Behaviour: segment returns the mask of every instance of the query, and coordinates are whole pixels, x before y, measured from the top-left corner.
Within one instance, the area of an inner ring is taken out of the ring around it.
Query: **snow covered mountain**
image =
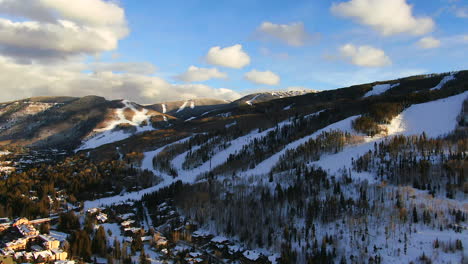
[[[53,144],[71,149],[70,158],[107,165],[104,179],[92,183],[92,187],[103,185],[108,189],[101,196],[68,202],[82,205],[84,209],[121,207],[135,201],[142,201],[135,210],[145,215],[144,223],[160,223],[159,228],[171,227],[174,234],[213,234],[216,243],[225,243],[217,254],[226,257],[273,262],[279,257],[283,263],[431,263],[464,263],[467,254],[465,248],[468,244],[467,201],[468,70],[427,76],[418,76],[372,83],[316,93],[261,93],[247,96],[231,103],[213,100],[191,100],[143,106],[124,100],[109,101],[98,97],[31,99],[1,104],[0,119],[3,128],[0,133],[5,153],[14,145],[48,149]],[[161,206],[170,203],[185,217],[181,224],[161,220]],[[132,188],[112,188],[116,183],[114,172],[132,183]],[[66,178],[79,177],[75,170],[65,170]],[[111,170],[106,162],[121,162]],[[191,222],[196,222],[198,233],[189,228]],[[123,176],[118,174],[123,170],[129,173]],[[229,253],[235,247],[239,254]],[[254,249],[240,252],[240,248]]]
[[[256,93],[245,96],[233,102],[234,103],[239,104],[243,104],[252,105],[258,103],[270,101],[276,99],[298,96],[303,95],[309,93],[315,93],[318,91],[312,90],[292,90],[290,91],[282,91],[268,92]]]

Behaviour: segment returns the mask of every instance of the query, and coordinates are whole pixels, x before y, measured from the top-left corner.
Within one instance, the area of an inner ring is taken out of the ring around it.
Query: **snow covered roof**
[[[211,240],[211,241],[215,243],[223,243],[228,242],[228,239],[225,237],[221,236],[217,236],[215,237]]]
[[[243,253],[244,257],[245,257],[250,260],[255,261],[256,261],[260,258],[261,254],[258,252],[254,250],[248,250]]]

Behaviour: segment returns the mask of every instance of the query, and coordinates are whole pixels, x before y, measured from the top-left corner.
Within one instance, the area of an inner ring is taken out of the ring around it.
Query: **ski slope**
[[[379,95],[384,93],[390,89],[396,87],[400,85],[399,83],[395,84],[381,84],[373,86],[373,88],[363,96],[364,98],[367,97],[372,96]]]
[[[177,181],[182,179],[178,178],[174,178],[153,168],[153,158],[156,156],[167,147],[174,144],[182,143],[190,139],[190,137],[183,139],[163,146],[155,150],[143,153],[144,157],[142,161],[141,168],[143,170],[148,170],[152,172],[156,175],[162,177],[163,181],[156,185],[139,191],[132,192],[128,192],[121,195],[103,198],[91,201],[86,201],[84,204],[84,210],[91,208],[106,206],[110,206],[110,205],[128,201],[131,200],[139,200],[146,194],[152,193]]]
[[[245,172],[240,174],[245,176],[254,175],[266,174],[270,172],[273,167],[278,163],[280,159],[288,150],[292,150],[296,148],[310,140],[315,138],[323,132],[334,130],[339,130],[343,131],[352,132],[353,131],[351,125],[354,120],[360,116],[352,116],[321,129],[318,130],[312,134],[295,141],[287,145],[280,151],[263,161],[254,168]]]
[[[91,137],[85,140],[79,148],[74,151],[76,152],[82,150],[96,148],[103,145],[115,142],[126,139],[135,134],[153,130],[155,129],[151,126],[150,116],[147,109],[138,110],[133,103],[126,100],[123,100],[124,107],[117,109],[115,113],[118,119],[108,123],[106,127],[98,129],[93,130],[94,135]],[[132,132],[120,130],[116,130],[117,127],[123,124],[128,124],[133,126],[136,128],[136,132],[132,133]],[[131,120],[126,119],[123,111],[130,109],[134,114]],[[142,123],[146,121],[146,125],[142,126]]]
[[[414,135],[419,135],[424,132],[427,136],[433,138],[447,135],[455,129],[457,125],[457,118],[461,111],[464,100],[468,98],[468,91],[461,94],[438,100],[420,104],[412,105],[395,118],[388,127],[388,136],[397,135],[403,135],[407,136]],[[381,137],[374,137],[359,145],[346,147],[343,151],[335,154],[322,156],[320,160],[312,163],[312,164],[320,167],[332,174],[338,175],[343,169],[347,170],[352,168],[352,159],[355,159],[363,155],[374,147],[374,143],[379,143],[385,138]],[[365,172],[359,173],[352,171],[353,178],[372,180],[373,175]]]
[[[451,74],[447,76],[446,76],[442,79],[438,85],[430,89],[431,91],[436,90],[438,90],[444,87],[446,83],[450,82],[451,81],[456,79],[455,76],[456,72]]]

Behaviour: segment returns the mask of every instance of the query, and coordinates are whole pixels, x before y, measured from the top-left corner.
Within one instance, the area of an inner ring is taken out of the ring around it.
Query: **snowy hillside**
[[[139,109],[132,103],[126,100],[123,100],[124,107],[115,110],[114,115],[115,119],[109,122],[107,122],[103,128],[95,129],[92,133],[75,152],[82,150],[96,148],[100,146],[118,141],[128,138],[135,134],[153,130],[154,129],[151,123],[148,109]],[[128,125],[134,128],[130,131],[127,129],[118,128],[123,125]],[[129,110],[133,116],[131,118],[127,118],[124,112]]]

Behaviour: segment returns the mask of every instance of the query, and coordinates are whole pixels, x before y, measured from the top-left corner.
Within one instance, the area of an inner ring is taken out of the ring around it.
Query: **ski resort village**
[[[132,0],[0,0],[0,264],[468,264],[468,0],[344,0],[322,1],[241,0],[229,1],[205,0],[138,1]]]

